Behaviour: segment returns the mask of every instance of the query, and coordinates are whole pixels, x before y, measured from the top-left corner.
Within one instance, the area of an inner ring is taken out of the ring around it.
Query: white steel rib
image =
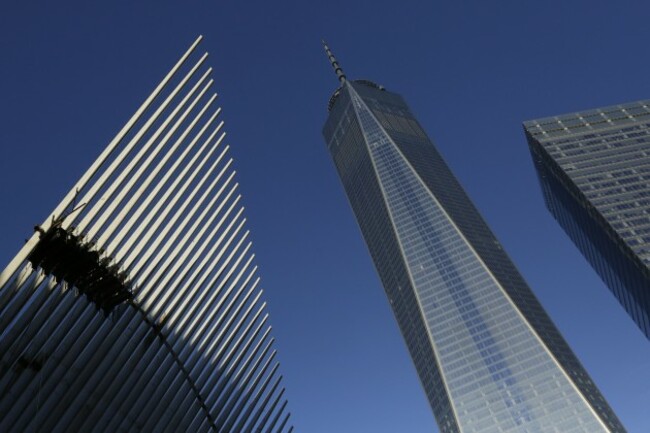
[[[215,106],[216,94],[210,93],[212,69],[205,65],[208,54],[195,54],[202,37],[198,38],[36,231],[0,274],[0,432],[124,431],[167,432],[253,432],[290,433],[289,415],[262,291],[233,166],[224,142],[223,121],[216,121],[222,109]]]

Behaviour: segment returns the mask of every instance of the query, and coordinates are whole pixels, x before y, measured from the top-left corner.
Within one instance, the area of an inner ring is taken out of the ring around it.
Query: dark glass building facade
[[[650,339],[650,100],[631,103],[525,122],[524,127],[547,207],[646,336]]]
[[[623,427],[524,281],[423,130],[402,97],[368,81],[348,81],[328,49],[329,56],[342,84],[331,99],[323,134],[364,237],[441,432],[551,431],[574,432],[623,432]]]

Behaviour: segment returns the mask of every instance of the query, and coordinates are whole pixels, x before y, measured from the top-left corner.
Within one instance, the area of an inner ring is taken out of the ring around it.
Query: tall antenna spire
[[[326,42],[322,40],[323,45],[327,55],[335,72],[340,83],[344,84],[346,80],[346,76],[343,71],[338,62],[329,48]]]

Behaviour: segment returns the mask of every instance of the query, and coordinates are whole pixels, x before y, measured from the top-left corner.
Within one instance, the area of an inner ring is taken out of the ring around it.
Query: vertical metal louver
[[[194,54],[202,37],[198,38],[44,222],[0,275],[0,431],[148,431],[291,432],[286,400],[261,292],[240,195],[222,127],[205,55]]]

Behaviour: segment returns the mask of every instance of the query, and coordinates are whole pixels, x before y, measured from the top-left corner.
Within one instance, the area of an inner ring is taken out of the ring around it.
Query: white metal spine
[[[213,106],[217,94],[209,94],[211,69],[205,66],[206,52],[191,65],[189,61],[202,38],[198,38],[151,94],[0,275],[0,432],[29,431],[42,432],[139,430],[146,431],[291,432],[278,363],[253,254],[231,158],[227,158],[229,145],[217,151],[224,139],[223,121],[216,122],[222,108]],[[68,250],[51,252],[43,239],[57,227],[82,247],[99,253],[98,266],[115,273],[125,272],[125,287],[132,292],[132,298],[109,310],[91,299],[84,289],[52,274],[34,256],[37,247],[63,268]]]
[[[54,219],[60,217],[64,210],[70,206],[79,190],[83,189],[93,177],[110,156],[115,149],[134,126],[141,118],[143,114],[150,106],[171,80],[202,40],[200,35],[164,78],[119,132],[90,167],[49,216],[45,220],[41,225],[44,230],[48,229]],[[24,261],[38,242],[38,235],[35,233],[21,249],[0,274],[0,288],[2,288]]]

